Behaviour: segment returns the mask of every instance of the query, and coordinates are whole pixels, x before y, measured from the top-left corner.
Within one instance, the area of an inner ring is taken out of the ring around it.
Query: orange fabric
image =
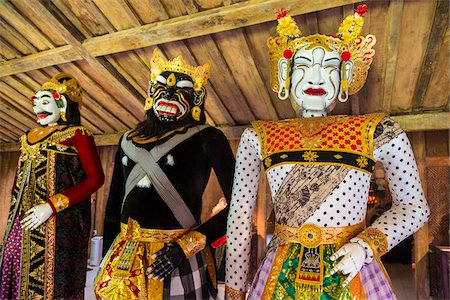
[[[253,122],[253,126],[260,138],[263,158],[275,153],[289,151],[311,149],[336,150],[360,153],[367,156],[372,156],[373,148],[372,140],[375,127],[382,118],[384,114],[368,114],[370,115],[352,116],[333,116],[309,118],[297,119],[290,119],[279,121],[259,121]]]

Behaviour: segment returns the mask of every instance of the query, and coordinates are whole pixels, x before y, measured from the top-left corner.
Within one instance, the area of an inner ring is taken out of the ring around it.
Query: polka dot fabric
[[[352,225],[360,222],[364,220],[366,211],[369,187],[370,185],[370,175],[361,171],[351,170],[347,175],[340,185],[336,187],[333,191],[322,204],[306,222],[316,224],[322,227],[339,227]]]
[[[425,223],[429,214],[429,210],[421,186],[416,164],[409,141],[405,133],[401,134],[374,150],[374,157],[382,162],[386,170],[386,177],[393,196],[393,207],[384,213],[372,226],[383,232],[387,236],[390,249],[413,233]],[[232,197],[228,221],[227,234],[227,244],[226,285],[235,290],[245,291],[245,283],[247,279],[250,253],[251,223],[251,217],[256,201],[257,186],[260,174],[261,152],[260,142],[256,133],[253,129],[248,129],[243,133],[238,149]],[[316,224],[322,227],[339,227],[357,224],[365,219],[370,181],[370,175],[360,171],[352,169],[306,222]],[[281,184],[294,165],[286,164],[272,168],[268,171],[267,175],[272,197],[275,196]],[[363,240],[356,238],[352,242],[357,242],[366,249],[366,263],[372,262],[373,254],[369,246]]]
[[[256,201],[257,187],[259,180],[260,172],[261,156],[258,138],[252,129],[246,129],[243,134],[237,151],[237,155],[232,193],[232,199],[230,205],[227,229],[227,247],[226,270],[226,277],[227,285],[235,290],[245,291],[245,283],[247,279],[250,253],[251,231],[251,217]]]
[[[386,176],[393,199],[393,204],[391,208],[380,216],[371,226],[381,231],[387,236],[389,244],[388,251],[406,238],[415,232],[428,220],[429,214],[429,208],[426,201],[420,180],[416,163],[409,140],[404,132],[397,137],[375,150],[374,155],[376,159],[382,162],[386,172]]]

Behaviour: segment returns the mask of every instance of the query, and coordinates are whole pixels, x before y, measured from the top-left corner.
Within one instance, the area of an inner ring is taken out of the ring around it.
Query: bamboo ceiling
[[[0,152],[17,148],[17,139],[24,131],[37,126],[28,98],[50,77],[61,71],[70,73],[76,77],[84,89],[84,105],[81,111],[83,123],[99,137],[100,144],[114,143],[119,133],[134,126],[143,116],[143,105],[148,84],[150,58],[154,48],[158,48],[163,55],[170,59],[181,54],[189,63],[196,65],[211,61],[211,77],[207,86],[208,96],[206,101],[207,121],[213,125],[223,125],[229,138],[237,138],[242,127],[257,119],[271,120],[294,117],[289,101],[279,101],[269,86],[269,73],[266,37],[275,34],[275,10],[280,7],[288,9],[304,34],[320,33],[334,34],[343,18],[351,13],[359,2],[351,0],[267,1],[201,0],[2,0],[0,6]],[[357,114],[384,111],[396,116],[407,130],[449,129],[448,50],[448,1],[425,0],[407,1],[381,1],[367,1],[370,10],[365,16],[364,35],[371,33],[377,36],[376,53],[365,87],[345,104],[338,104],[333,114]]]

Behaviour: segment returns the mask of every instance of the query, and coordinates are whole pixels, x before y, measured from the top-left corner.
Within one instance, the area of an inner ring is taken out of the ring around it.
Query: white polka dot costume
[[[418,230],[427,220],[429,212],[420,181],[414,156],[407,136],[391,118],[385,116],[378,124],[373,135],[373,158],[383,163],[393,200],[392,208],[381,215],[365,232],[375,229],[384,234],[387,240],[387,251]],[[243,292],[247,289],[246,285],[250,255],[251,225],[251,218],[255,204],[261,165],[267,163],[263,156],[261,140],[256,130],[253,128],[244,130],[238,147],[234,181],[227,228],[226,286],[232,291]],[[314,224],[322,228],[333,228],[350,226],[363,222],[365,219],[371,175],[359,169],[346,166],[341,168],[346,172],[321,203],[303,224],[297,224],[298,228],[304,224]],[[299,195],[309,194],[314,195],[315,191],[334,178],[309,178],[311,164],[284,163],[268,168],[267,175],[275,209],[275,215],[278,223],[277,194],[285,179],[297,168],[300,179],[312,182],[322,180],[318,187],[306,186]],[[262,288],[258,291],[258,283],[254,281],[248,299],[264,299],[262,291],[266,292],[264,286],[267,282],[268,271],[262,269],[270,267],[270,260],[278,249],[269,246],[266,258],[262,263],[255,279],[260,281]],[[364,247],[366,254],[365,263],[370,265],[375,255],[366,239],[358,236],[350,240]],[[239,299],[229,292],[229,299]],[[292,226],[289,218],[287,225]],[[269,163],[274,163],[274,159]]]

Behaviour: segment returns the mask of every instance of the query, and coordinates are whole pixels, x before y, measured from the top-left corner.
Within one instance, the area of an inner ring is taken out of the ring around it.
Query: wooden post
[[[417,299],[430,299],[430,283],[429,260],[429,242],[428,223],[427,223],[419,229],[414,235],[414,251],[415,273],[415,283]],[[418,169],[425,195],[426,196],[427,192],[426,169],[426,163],[425,156],[426,158],[425,132],[416,132],[412,134],[412,147],[417,161]]]

